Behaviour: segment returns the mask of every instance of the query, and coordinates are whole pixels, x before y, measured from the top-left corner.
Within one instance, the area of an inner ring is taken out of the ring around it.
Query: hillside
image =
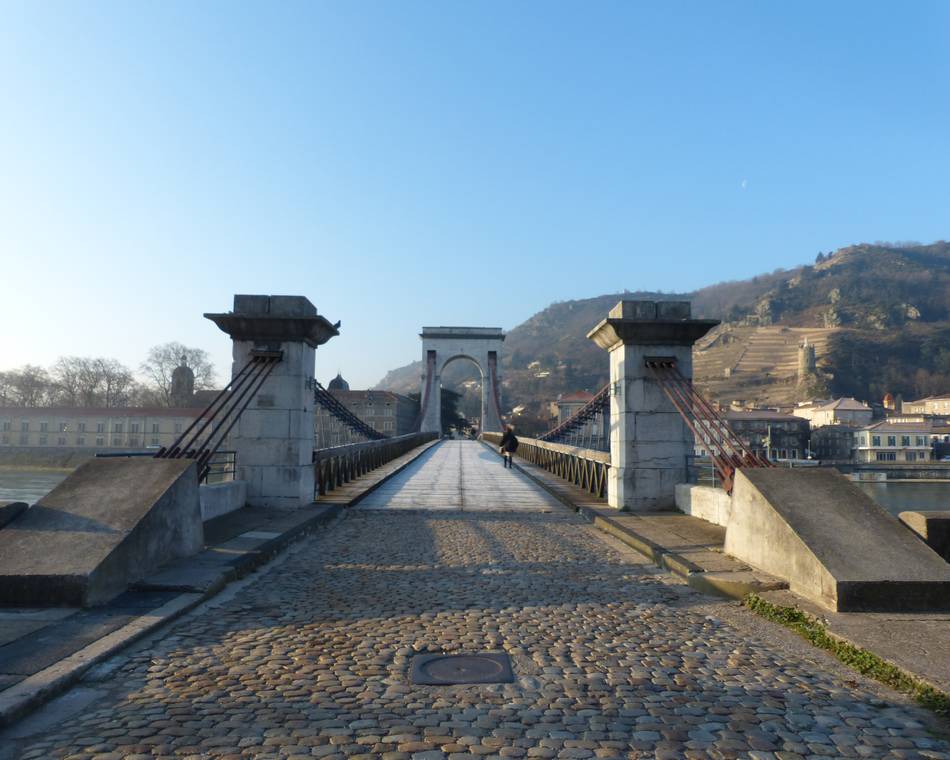
[[[696,347],[696,380],[713,398],[776,404],[792,403],[796,397],[797,346],[805,338],[815,346],[822,378],[829,392],[876,400],[887,390],[911,397],[950,389],[950,243],[940,242],[930,245],[857,245],[843,248],[811,264],[738,281],[715,284],[690,293],[617,292],[593,298],[552,304],[508,332],[502,365],[505,400],[527,404],[531,412],[544,417],[543,405],[560,393],[585,388],[593,391],[607,381],[607,356],[585,336],[619,299],[690,299],[694,315],[723,320],[723,324]],[[389,373],[377,386],[405,392],[418,389],[422,365],[416,362]],[[473,377],[471,368],[460,362],[446,371],[446,385]]]

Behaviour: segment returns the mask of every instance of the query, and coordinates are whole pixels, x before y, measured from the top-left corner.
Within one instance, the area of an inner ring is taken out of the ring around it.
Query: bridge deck
[[[404,470],[369,495],[360,505],[362,509],[417,509],[479,511],[548,511],[562,508],[555,499],[515,469],[504,469],[501,459],[484,445],[473,440],[441,441]]]
[[[0,739],[0,758],[254,758],[261,760],[310,757],[409,760],[493,758],[762,758],[797,757],[950,758],[950,744],[927,732],[932,716],[741,608],[702,596],[565,509],[551,507],[516,473],[506,472],[489,451],[467,443],[443,443],[403,476],[401,488],[372,497],[387,508],[353,509],[329,528],[302,540],[269,566],[169,628],[154,640],[98,668],[83,685]],[[474,652],[495,650],[509,653],[517,681],[498,685],[423,686],[409,679],[413,655],[419,652]],[[461,480],[463,497],[480,479],[520,509],[468,511],[463,499],[453,507],[452,484]],[[523,489],[524,499],[506,496],[511,488]]]

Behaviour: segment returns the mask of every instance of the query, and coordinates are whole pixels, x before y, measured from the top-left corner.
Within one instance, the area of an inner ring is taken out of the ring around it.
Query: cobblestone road
[[[948,748],[924,729],[929,716],[830,661],[732,605],[710,601],[608,540],[566,509],[547,512],[386,511],[354,510],[322,533],[306,539],[229,599],[185,619],[147,650],[131,654],[120,668],[93,686],[104,693],[84,711],[15,748],[23,758],[407,758],[643,758],[950,757]],[[409,684],[408,672],[414,652],[505,650],[512,658],[518,681],[505,685],[433,687]]]

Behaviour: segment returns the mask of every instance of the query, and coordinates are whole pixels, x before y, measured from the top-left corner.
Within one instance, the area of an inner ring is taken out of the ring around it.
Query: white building
[[[854,438],[854,462],[910,463],[931,461],[932,457],[932,424],[922,422],[893,422],[888,420],[868,426],[856,432]]]
[[[814,400],[800,404],[791,412],[796,416],[809,420],[812,428],[820,427],[828,425],[845,425],[855,427],[864,427],[871,423],[873,414],[872,409],[865,403],[849,397],[829,400]]]

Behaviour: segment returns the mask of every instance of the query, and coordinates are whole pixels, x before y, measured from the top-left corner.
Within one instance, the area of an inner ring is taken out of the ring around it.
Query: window
[[[140,427],[139,423],[131,423],[130,426],[130,432],[133,433],[138,433],[139,431],[139,427]]]
[[[9,422],[3,422],[2,424],[2,428],[4,432],[10,431],[11,429],[11,423]]]
[[[104,438],[100,437],[96,437],[96,446],[104,446]]]
[[[59,422],[59,432],[66,432],[67,430],[67,423],[63,422]]]
[[[105,427],[104,423],[97,423],[96,426],[96,432],[99,433],[103,433],[105,428]]]
[[[41,422],[40,425],[40,432],[48,432],[48,423],[46,422]]]
[[[387,420],[383,422],[383,430],[386,431],[391,431],[394,429],[394,425],[393,421],[389,420]]]
[[[891,436],[887,436],[887,446],[891,447],[895,447],[896,445],[896,436],[890,435]]]
[[[113,430],[114,433],[122,433],[123,431],[123,423],[114,423]]]
[[[176,434],[182,432],[182,423],[175,423],[174,426],[174,431]]]
[[[39,445],[47,445],[48,441],[46,435],[41,435],[39,438]]]
[[[877,452],[876,457],[876,461],[896,461],[896,452]]]
[[[926,440],[924,436],[917,436],[916,439],[916,445],[919,446],[925,446],[926,444]]]
[[[29,430],[29,422],[27,421],[22,421],[21,424],[21,432],[28,432]]]
[[[876,435],[872,437],[872,446],[877,447],[881,446],[881,437],[882,436]]]
[[[115,437],[115,435],[112,440],[112,445],[115,446],[121,446],[123,440],[119,437]]]
[[[901,436],[901,446],[903,447],[907,447],[911,445],[911,437],[908,435],[903,435],[905,436]]]
[[[392,407],[388,405],[385,407],[383,412],[384,416],[389,417],[393,416],[394,411]]]
[[[66,438],[62,436],[59,436],[57,440],[57,445],[60,446],[65,446],[66,444]]]
[[[86,424],[85,422],[82,422],[78,423],[77,428],[78,432],[82,433],[86,432]]]
[[[28,445],[29,441],[29,435],[27,434],[23,434],[21,433],[19,437],[19,441],[20,445]]]
[[[790,454],[791,458],[793,459],[797,459],[798,457],[798,450],[796,449],[791,449]]]
[[[10,439],[9,435],[3,435],[1,440],[2,444],[9,444],[10,440]]]
[[[905,461],[913,462],[917,460],[917,453],[912,451],[905,453]]]
[[[151,444],[154,445],[159,445],[159,439],[157,436],[153,436],[151,440]]]
[[[85,438],[80,436],[76,438],[76,445],[79,446],[84,446],[85,444]]]
[[[153,423],[151,427],[152,427],[151,431],[154,435],[160,432],[158,423]]]
[[[134,436],[130,436],[128,440],[128,445],[131,446],[138,446],[138,437]]]

